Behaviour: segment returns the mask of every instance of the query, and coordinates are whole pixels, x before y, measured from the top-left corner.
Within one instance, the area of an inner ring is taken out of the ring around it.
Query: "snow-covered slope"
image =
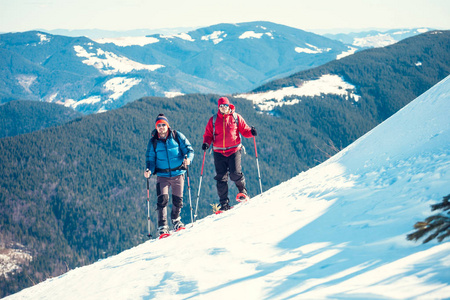
[[[346,34],[325,34],[323,35],[331,39],[335,39],[347,44],[360,48],[384,47],[395,43],[406,38],[433,30],[429,28],[410,28],[408,29],[393,29],[386,31],[378,31],[376,30],[360,32],[354,32]]]
[[[267,111],[273,110],[276,106],[291,105],[299,103],[301,100],[296,98],[296,96],[302,97],[303,96],[318,96],[328,94],[340,95],[346,99],[351,99],[356,102],[361,98],[353,92],[357,89],[354,86],[344,81],[340,76],[328,74],[322,76],[318,79],[306,81],[300,86],[294,86],[284,87],[280,89],[267,91],[258,93],[253,93],[239,94],[235,96],[252,101],[254,105],[259,107],[260,110]],[[286,96],[293,99],[286,100]]]
[[[402,299],[440,299],[450,296],[450,242],[421,244],[406,241],[405,237],[416,221],[422,220],[430,214],[429,205],[439,201],[450,192],[450,123],[447,118],[450,107],[450,77],[448,77],[386,121],[326,162],[279,185],[223,214],[211,216],[196,222],[194,226],[163,240],[152,240],[117,255],[88,266],[77,269],[11,296],[7,299],[284,299],[358,299],[379,298]],[[143,211],[143,223],[147,214]]]

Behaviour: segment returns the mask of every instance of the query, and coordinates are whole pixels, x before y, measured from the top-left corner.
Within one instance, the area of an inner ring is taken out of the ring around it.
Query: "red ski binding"
[[[246,194],[242,193],[238,193],[236,197],[236,201],[239,202],[245,202],[249,200],[250,199]]]

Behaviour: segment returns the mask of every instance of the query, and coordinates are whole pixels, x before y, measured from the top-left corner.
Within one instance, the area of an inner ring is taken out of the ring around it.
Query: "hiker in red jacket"
[[[240,193],[248,195],[245,184],[245,178],[242,172],[241,161],[241,150],[242,146],[241,141],[240,134],[246,138],[250,138],[257,135],[256,129],[247,125],[243,117],[235,112],[235,106],[230,103],[229,99],[225,97],[221,97],[218,101],[219,110],[217,114],[211,117],[208,122],[203,137],[203,141],[202,150],[206,151],[212,143],[214,154],[214,160],[216,175],[214,178],[217,182],[217,190],[220,202],[220,210],[227,210],[230,208],[228,194],[228,173],[230,174],[230,178],[236,185]]]

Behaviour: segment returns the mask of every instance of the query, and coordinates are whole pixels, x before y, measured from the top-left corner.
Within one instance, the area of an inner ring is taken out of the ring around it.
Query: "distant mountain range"
[[[435,30],[430,28],[423,28],[400,29],[393,29],[385,31],[374,30],[357,32],[348,33],[330,34],[324,34],[322,35],[331,39],[337,40],[345,44],[351,45],[359,49],[363,49],[375,47],[384,47],[395,43],[406,38],[410,37],[430,31]]]
[[[57,29],[52,30],[40,29],[35,30],[43,32],[53,35],[60,35],[72,37],[77,37],[84,36],[94,40],[104,38],[112,38],[135,37],[141,37],[156,34],[173,35],[177,34],[181,32],[186,32],[191,31],[197,29],[190,27],[180,27],[176,28],[169,28],[147,29],[139,29],[119,31],[96,29],[81,29],[77,30]]]
[[[144,96],[162,96],[169,97],[191,93],[205,93],[228,94],[250,91],[264,83],[350,55],[363,48],[385,46],[406,37],[420,33],[427,29],[395,30],[383,33],[373,32],[322,36],[302,30],[268,22],[251,22],[235,24],[220,24],[177,34],[183,29],[163,29],[157,34],[148,30],[139,30],[119,32],[94,30],[69,31],[65,30],[53,30],[51,34],[41,31],[1,34],[0,39],[0,103],[16,100],[34,100],[62,104],[85,114],[101,112],[120,107],[129,102]],[[90,39],[81,35],[103,38]]]
[[[351,53],[349,47],[341,42],[301,30],[268,22],[253,22],[236,24],[220,24],[176,35],[155,34],[139,38],[106,38],[95,41],[84,37],[68,37],[36,31],[19,33],[0,34],[0,103],[12,100],[36,100],[63,104],[83,113],[100,112],[116,108],[143,96],[170,96],[189,93],[209,93],[226,94],[249,91],[270,80],[283,77],[299,71],[315,67]]]

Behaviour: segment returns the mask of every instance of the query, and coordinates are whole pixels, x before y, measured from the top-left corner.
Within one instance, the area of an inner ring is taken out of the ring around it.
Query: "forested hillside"
[[[69,121],[82,116],[82,114],[64,106],[52,103],[33,101],[13,101],[0,105],[0,138],[9,136],[13,136],[38,130],[53,126],[63,124]]]

